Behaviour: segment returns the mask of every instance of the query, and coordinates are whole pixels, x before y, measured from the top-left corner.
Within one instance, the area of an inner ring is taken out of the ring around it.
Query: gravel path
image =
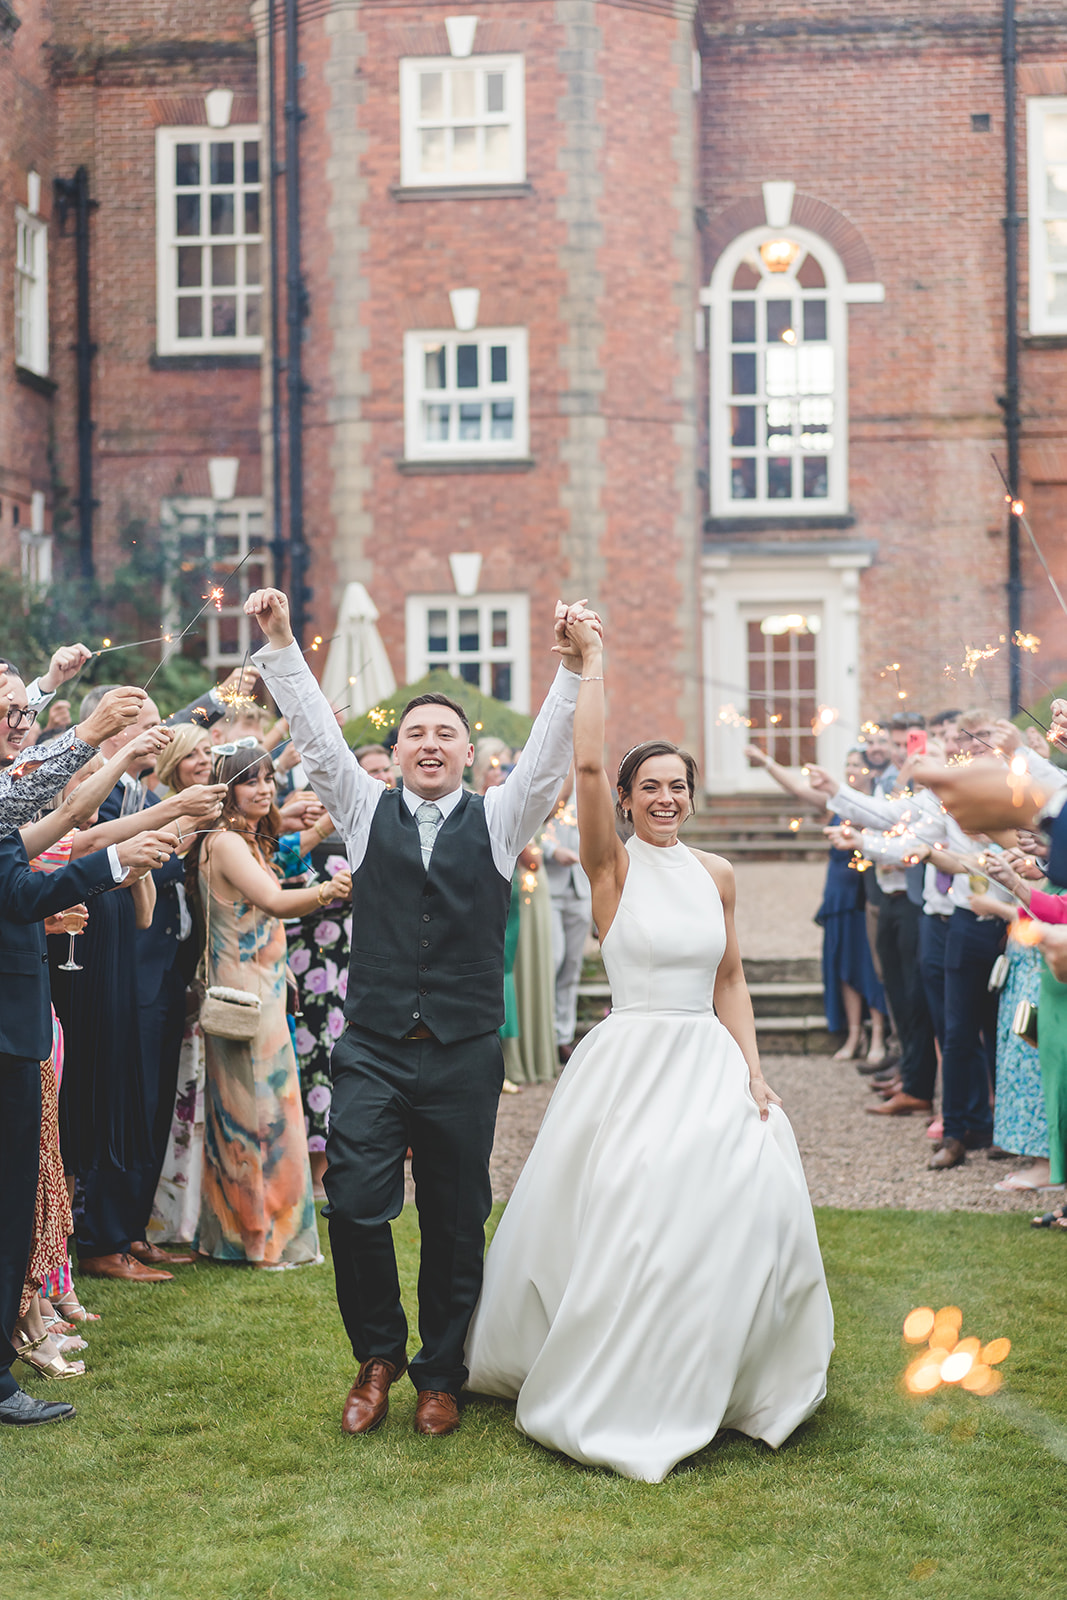
[[[886,1207],[926,1210],[959,1210],[1037,1214],[1059,1202],[1056,1194],[1019,1195],[995,1193],[992,1186],[1010,1170],[1022,1170],[1023,1163],[991,1162],[981,1153],[970,1155],[963,1166],[946,1172],[929,1172],[926,1164],[932,1149],[922,1116],[889,1119],[868,1117],[863,1109],[876,1098],[852,1066],[821,1057],[767,1057],[763,1064],[769,1082],[782,1097],[800,1146],[813,1204],[858,1209]],[[494,1198],[507,1199],[538,1129],[551,1093],[551,1086],[533,1084],[516,1096],[502,1096],[492,1163]]]

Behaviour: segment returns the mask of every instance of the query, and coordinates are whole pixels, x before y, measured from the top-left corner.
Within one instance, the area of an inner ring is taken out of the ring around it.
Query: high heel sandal
[[[48,1333],[35,1340],[30,1340],[16,1329],[13,1339],[18,1357],[42,1376],[51,1379],[68,1379],[85,1375],[85,1365],[83,1361],[68,1362],[56,1347],[54,1337]]]
[[[89,1348],[87,1341],[76,1333],[75,1328],[58,1317],[45,1317],[46,1336],[52,1335],[60,1354],[64,1356]]]
[[[94,1322],[100,1320],[100,1315],[89,1311],[80,1303],[74,1290],[69,1289],[59,1296],[49,1301],[54,1311],[70,1322]]]

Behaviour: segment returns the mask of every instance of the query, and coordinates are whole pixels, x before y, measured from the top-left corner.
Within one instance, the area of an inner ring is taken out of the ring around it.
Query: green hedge
[[[473,741],[485,736],[498,737],[514,749],[524,745],[532,729],[532,719],[510,708],[442,669],[435,669],[417,682],[399,687],[395,693],[365,714],[346,723],[343,731],[347,743],[354,748],[371,743],[388,742],[389,732],[399,721],[403,708],[413,697],[432,692],[442,693],[462,705],[470,721]]]

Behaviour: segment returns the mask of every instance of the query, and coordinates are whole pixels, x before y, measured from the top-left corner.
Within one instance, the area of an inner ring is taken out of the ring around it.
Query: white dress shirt
[[[251,657],[288,724],[315,793],[321,799],[345,843],[350,868],[356,872],[365,856],[375,809],[389,790],[364,771],[345,742],[333,711],[296,642],[280,650],[262,649]],[[573,752],[573,719],[581,677],[561,665],[515,766],[502,785],[489,789],[483,799],[494,864],[503,877],[511,880],[519,854],[551,813],[570,766]],[[462,787],[434,800],[445,820],[462,798]],[[412,815],[423,798],[404,788],[401,794]]]

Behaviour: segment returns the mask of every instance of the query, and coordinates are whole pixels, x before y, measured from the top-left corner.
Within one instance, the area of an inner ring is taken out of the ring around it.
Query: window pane
[[[451,408],[447,405],[427,405],[426,410],[426,439],[430,442],[438,442],[447,441],[450,436],[450,412]]]
[[[491,114],[505,112],[505,74],[501,72],[488,72],[486,76],[486,111]]]
[[[247,296],[245,307],[245,334],[249,336],[258,336],[261,332],[261,296],[258,292]]]
[[[501,402],[493,402],[491,406],[491,438],[496,439],[512,439],[514,431],[514,404],[511,400]]]
[[[804,339],[808,342],[825,341],[827,336],[827,309],[825,301],[805,301],[804,306]]]
[[[1056,114],[1047,113],[1044,120],[1044,154],[1047,162],[1067,162],[1067,115],[1062,113]]]
[[[742,292],[754,290],[760,283],[760,273],[748,260],[741,262],[736,271],[733,283],[734,290]]]
[[[485,167],[487,171],[498,172],[509,171],[511,163],[511,130],[507,124],[488,126],[485,130]]]
[[[786,423],[775,426],[768,422],[767,447],[770,451],[781,452],[791,450],[793,445],[792,417]]]
[[[213,193],[210,200],[211,218],[211,234],[216,236],[223,235],[232,235],[234,231],[234,195],[229,193]]]
[[[756,408],[748,406],[732,407],[732,444],[736,447],[754,447],[756,443]]]
[[[459,406],[459,426],[458,435],[460,440],[479,440],[481,436],[482,414],[483,409],[481,404],[466,403]]]
[[[446,387],[446,352],[444,346],[424,346],[424,381],[426,390],[438,390]]]
[[[783,396],[795,394],[797,390],[797,352],[789,347],[776,346],[768,348],[766,355],[766,389],[768,396]]]
[[[260,246],[256,244],[250,244],[245,247],[245,283],[251,285],[257,285],[261,282],[260,273]]]
[[[756,394],[756,357],[754,353],[734,353],[732,357],[732,393],[739,395]]]
[[[805,258],[796,274],[797,281],[801,287],[808,289],[825,288],[825,276],[819,263],[814,256],[809,254]]]
[[[179,288],[199,287],[202,282],[202,250],[200,246],[178,247],[177,256],[177,282]]]
[[[430,173],[439,173],[445,171],[445,132],[440,129],[423,130],[420,137],[421,155],[420,170]]]
[[[260,196],[258,192],[245,193],[244,200],[244,229],[247,234],[256,235],[260,233]]]
[[[427,118],[437,118],[443,116],[443,74],[439,72],[424,72],[419,74],[420,116]]]
[[[431,609],[427,616],[427,647],[429,653],[445,653],[448,648],[448,615],[445,609]]]
[[[193,194],[176,196],[175,209],[176,232],[178,236],[198,235],[200,231],[200,195]]]
[[[196,144],[178,144],[175,150],[175,183],[177,187],[194,187],[200,182],[200,146]]]
[[[212,337],[232,337],[236,335],[237,309],[236,297],[231,296],[215,296],[212,301]]]
[[[1062,214],[1067,208],[1067,166],[1057,165],[1046,168],[1046,208],[1049,212]]]
[[[803,494],[805,499],[827,498],[828,494],[828,474],[826,457],[810,456],[803,459]]]
[[[202,334],[202,302],[200,297],[180,297],[177,302],[178,320],[178,338],[199,338]]]
[[[512,674],[511,664],[506,663],[494,663],[491,667],[491,696],[505,702],[510,701],[512,696],[511,684]]]
[[[767,464],[768,485],[767,494],[769,499],[787,499],[792,497],[792,459],[788,457],[769,457]]]
[[[462,680],[475,687],[480,689],[481,666],[476,662],[466,662],[460,664],[458,675]]]
[[[458,345],[456,351],[457,381],[457,387],[478,388],[478,345]]]
[[[1054,221],[1046,223],[1046,232],[1048,261],[1053,264],[1067,263],[1067,222]]]
[[[832,423],[834,404],[832,399],[809,397],[800,400],[798,409],[800,422],[805,428],[816,427],[826,428]]]
[[[461,608],[458,613],[458,649],[463,652],[476,652],[480,647],[480,615],[477,608]]]
[[[212,284],[216,286],[230,286],[236,284],[236,268],[237,248],[234,244],[223,246],[214,246],[211,251],[211,262]]]
[[[784,333],[793,329],[793,309],[791,300],[767,300],[766,305],[766,335],[769,343],[780,342]]]
[[[478,113],[476,101],[476,72],[470,69],[464,69],[451,72],[451,114],[453,118],[474,118]]]
[[[235,175],[234,146],[232,142],[220,143],[213,142],[210,147],[210,181],[213,186],[233,184]]]
[[[471,126],[453,129],[453,171],[472,171],[478,169],[477,129]]]
[[[756,498],[756,462],[754,457],[735,457],[731,464],[731,498],[736,500]]]
[[[508,346],[493,346],[490,351],[490,382],[495,383],[506,383],[508,379]]]
[[[796,354],[798,359],[799,391],[806,394],[832,394],[834,386],[833,359],[832,350],[827,346],[815,346],[800,349]]]
[[[259,145],[257,141],[246,141],[243,146],[243,175],[245,184],[259,184]]]
[[[508,644],[508,612],[504,610],[494,610],[491,615],[491,643],[493,648],[506,648]]]
[[[752,301],[734,301],[732,305],[732,339],[734,343],[756,343],[756,303]]]

